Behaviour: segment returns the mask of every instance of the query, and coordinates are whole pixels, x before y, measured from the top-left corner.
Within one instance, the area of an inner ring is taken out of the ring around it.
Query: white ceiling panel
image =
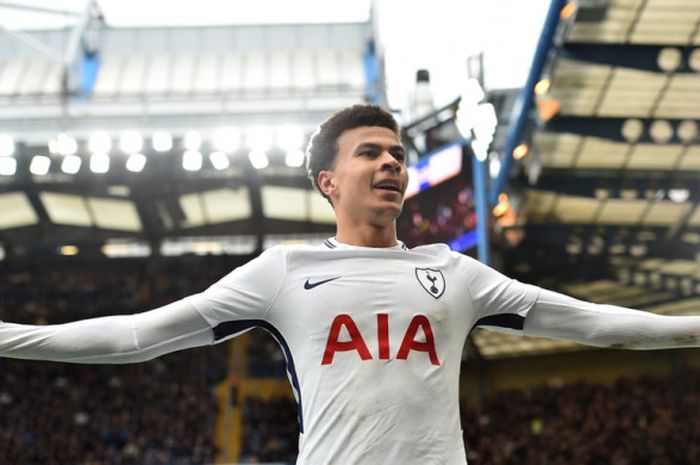
[[[208,223],[220,223],[245,219],[251,217],[251,207],[248,188],[242,187],[236,190],[230,189],[225,189],[209,191],[202,193],[203,201],[205,208],[206,216]]]
[[[535,137],[534,144],[540,152],[540,161],[544,167],[559,168],[567,168],[571,166],[575,153],[582,136],[571,134],[537,133]]]
[[[95,223],[97,227],[105,229],[136,232],[142,230],[142,225],[135,205],[131,201],[123,200],[100,198],[88,198],[87,200],[95,219]]]
[[[314,191],[309,191],[308,195],[310,196],[310,220],[316,223],[331,224],[336,224],[336,217],[333,209],[326,199]]]
[[[622,224],[626,225],[639,223],[644,212],[648,204],[647,200],[635,200],[609,199],[604,202],[597,222],[604,224]]]
[[[526,195],[524,207],[524,212],[528,219],[535,219],[548,216],[554,206],[557,194],[553,192],[530,189],[526,191]]]
[[[687,214],[689,208],[693,208],[691,204],[674,203],[669,201],[654,202],[644,219],[644,225],[673,225],[680,221],[683,216]]]
[[[269,218],[300,221],[305,221],[308,219],[307,210],[307,189],[292,188],[275,186],[262,186],[261,191],[263,214]]]
[[[202,200],[200,197],[199,193],[181,195],[179,199],[180,206],[185,216],[185,220],[181,226],[186,227],[193,227],[200,226],[205,224],[205,214],[203,208]]]
[[[46,210],[51,221],[58,224],[89,227],[93,225],[93,220],[84,198],[81,196],[47,192],[43,192],[38,195]]]
[[[11,193],[0,194],[0,229],[6,229],[32,225],[38,223],[38,217],[29,200],[24,193],[16,192]]]
[[[669,145],[661,144],[639,144],[633,147],[633,151],[627,166],[630,169],[649,170],[647,169],[668,170],[673,168],[677,162],[684,148],[682,145],[676,144]]]
[[[584,138],[584,141],[580,155],[577,161],[576,166],[580,168],[616,168],[621,167],[626,158],[629,146],[626,144],[599,138],[591,137]]]
[[[599,206],[599,200],[584,197],[566,196],[561,195],[556,201],[554,213],[559,221],[566,223],[592,223],[596,212]]]
[[[700,206],[698,206],[689,217],[687,223],[689,226],[696,227],[700,227]]]
[[[688,147],[685,153],[679,163],[678,169],[682,171],[700,171],[700,146],[696,145]]]

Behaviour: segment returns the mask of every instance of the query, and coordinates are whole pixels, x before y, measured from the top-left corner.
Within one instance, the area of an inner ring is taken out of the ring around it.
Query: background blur
[[[255,1],[0,1],[0,321],[41,324],[146,310],[199,291],[269,247],[281,243],[318,243],[335,233],[331,207],[308,185],[302,151],[319,122],[341,107],[366,101],[388,106],[402,124],[412,180],[399,226],[399,237],[410,246],[436,241],[481,259],[510,276],[588,300],[677,315],[700,314],[700,185],[700,4],[695,0],[495,0]],[[283,354],[268,333],[256,329],[226,345],[167,356],[149,363],[122,367],[87,367],[0,359],[0,464],[118,464],[293,463],[297,445],[296,406],[287,385]],[[696,465],[700,462],[699,351],[693,350],[638,352],[594,349],[562,342],[474,330],[465,345],[462,380],[464,436],[471,464],[531,464]]]

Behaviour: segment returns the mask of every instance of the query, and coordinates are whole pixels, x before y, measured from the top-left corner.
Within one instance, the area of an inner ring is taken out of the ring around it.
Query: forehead
[[[354,149],[362,144],[370,143],[389,146],[394,145],[401,145],[398,135],[394,133],[391,129],[379,126],[361,126],[343,132],[338,139],[338,148],[340,152]]]

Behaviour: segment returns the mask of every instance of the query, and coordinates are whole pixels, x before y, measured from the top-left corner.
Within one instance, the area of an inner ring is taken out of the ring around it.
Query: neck
[[[350,245],[364,247],[392,247],[397,244],[396,231],[396,225],[395,221],[391,221],[388,225],[359,224],[347,225],[339,219],[337,226],[336,238],[339,242]]]

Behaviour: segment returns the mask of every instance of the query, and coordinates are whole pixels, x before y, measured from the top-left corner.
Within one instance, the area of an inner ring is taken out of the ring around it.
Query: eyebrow
[[[355,153],[363,149],[368,149],[383,150],[384,146],[374,143],[366,142],[368,143],[362,143],[356,148]],[[394,151],[398,150],[405,154],[405,149],[401,144],[396,144],[389,147],[389,151]]]

